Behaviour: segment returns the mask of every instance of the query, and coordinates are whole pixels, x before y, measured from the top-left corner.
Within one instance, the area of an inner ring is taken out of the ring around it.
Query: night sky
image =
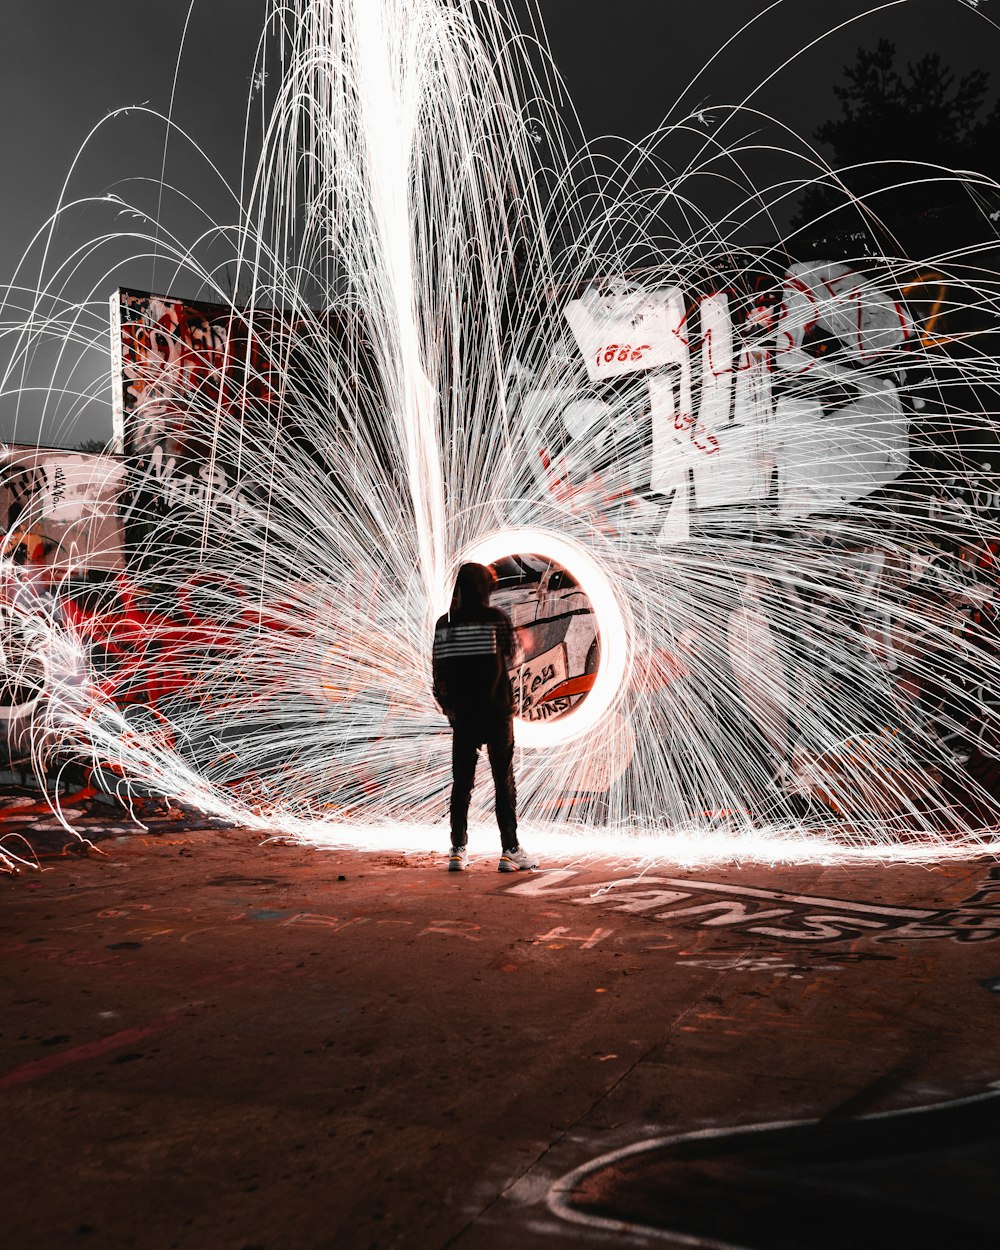
[[[742,102],[773,74],[750,102],[807,136],[837,108],[831,91],[859,45],[871,46],[883,35],[895,41],[904,61],[936,49],[958,72],[995,65],[1000,38],[994,22],[995,0],[899,0],[873,8],[859,0],[788,0],[771,6],[756,0],[702,0],[685,6],[675,0],[540,0],[554,57],[589,137],[617,133],[635,141],[653,129],[679,101],[683,109]],[[9,281],[26,246],[54,209],[74,157],[90,131],[112,109],[146,103],[166,113],[188,4],[131,7],[86,0],[6,0],[0,18],[5,56],[0,86],[6,123],[0,134],[3,164],[0,272]],[[195,0],[172,112],[179,126],[199,142],[228,179],[238,181],[246,101],[252,89],[253,57],[265,8],[264,0]],[[93,195],[116,189],[127,198],[126,178],[158,178],[163,149],[162,129],[133,115],[100,132],[70,185],[70,194]],[[51,418],[42,423],[40,398],[24,398],[15,431],[13,397],[0,396],[0,438],[34,439],[65,444],[110,433],[110,411],[104,402],[91,403],[68,431]],[[166,178],[198,198],[216,221],[234,216],[223,191],[180,141],[168,153]],[[62,259],[94,232],[85,214],[58,233],[52,254]],[[133,264],[102,279],[104,296],[116,286],[150,283],[149,264]],[[699,74],[700,70],[745,21],[759,14],[760,20]],[[79,300],[103,274],[91,268],[85,286],[70,278],[66,294]],[[26,274],[32,286],[37,279],[37,265]],[[180,230],[194,224],[177,218]]]

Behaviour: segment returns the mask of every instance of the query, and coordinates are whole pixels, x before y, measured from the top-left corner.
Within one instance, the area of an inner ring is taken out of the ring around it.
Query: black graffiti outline
[[[707,1250],[748,1250],[743,1244],[659,1228],[654,1225],[590,1214],[573,1208],[566,1199],[583,1181],[602,1169],[643,1154],[689,1142],[717,1140],[727,1137],[740,1137],[792,1129],[805,1129],[821,1125],[824,1121],[816,1119],[763,1122],[746,1125],[730,1125],[648,1138],[600,1155],[565,1174],[550,1185],[545,1200],[549,1211],[559,1219],[587,1227],[669,1241],[675,1244],[700,1246]],[[983,1093],[899,1110],[880,1112],[851,1118],[853,1123],[873,1123],[937,1113],[944,1113],[1000,1099],[1000,1082],[996,1082]]]

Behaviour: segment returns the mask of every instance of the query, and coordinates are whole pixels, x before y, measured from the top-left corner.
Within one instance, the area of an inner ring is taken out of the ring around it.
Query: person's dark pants
[[[453,777],[450,811],[452,845],[458,847],[466,846],[468,813],[480,747],[486,745],[495,788],[495,809],[503,850],[516,850],[517,844],[516,791],[513,767],[514,741],[512,717],[490,723],[474,724],[454,721],[452,755]]]

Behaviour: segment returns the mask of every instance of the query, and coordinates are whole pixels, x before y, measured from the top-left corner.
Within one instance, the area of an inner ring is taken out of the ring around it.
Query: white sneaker
[[[468,866],[468,857],[467,848],[463,846],[461,847],[452,846],[449,853],[448,864],[447,868],[449,872],[456,872],[465,871]]]
[[[531,870],[538,866],[537,859],[521,846],[512,851],[504,851],[498,865],[498,872],[513,872],[521,870]]]

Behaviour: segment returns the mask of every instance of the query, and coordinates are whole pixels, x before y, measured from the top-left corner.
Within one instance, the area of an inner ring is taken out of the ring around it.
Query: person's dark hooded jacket
[[[454,598],[450,610],[436,622],[433,649],[433,691],[436,701],[452,723],[479,724],[505,719],[513,714],[514,702],[509,673],[516,659],[516,640],[511,620],[505,612],[488,604],[495,582],[495,576],[490,568],[476,564],[464,564],[459,571]]]

